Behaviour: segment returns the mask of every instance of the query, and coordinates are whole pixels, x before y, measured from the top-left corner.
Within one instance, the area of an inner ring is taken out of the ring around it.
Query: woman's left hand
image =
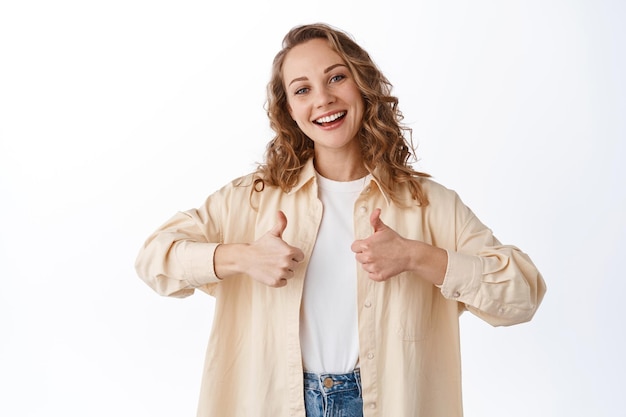
[[[352,251],[356,253],[356,259],[362,266],[365,271],[369,273],[369,278],[375,281],[384,281],[407,270],[408,266],[408,253],[407,240],[402,237],[396,232],[383,223],[380,217],[381,209],[377,209],[370,215],[370,222],[374,230],[372,235],[365,239],[361,240],[356,240],[351,247]]]
[[[405,239],[394,230],[389,227],[380,219],[381,209],[377,208],[370,216],[370,222],[373,228],[373,234],[365,239],[357,240],[352,244],[351,249],[356,255],[356,259],[372,280],[381,282],[406,271],[414,271],[421,277],[436,284],[442,284],[447,265],[447,254],[445,250],[432,246],[420,241]]]

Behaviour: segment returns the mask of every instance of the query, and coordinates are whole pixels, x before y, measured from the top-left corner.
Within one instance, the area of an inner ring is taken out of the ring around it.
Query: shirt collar
[[[376,167],[371,175],[370,185],[368,185],[368,189],[373,184],[375,184],[379,191],[382,195],[388,207],[391,205],[391,199],[385,191],[381,186],[377,178],[378,178],[377,173],[378,169],[377,171]]]
[[[315,178],[316,174],[313,162],[313,158],[310,158],[305,164],[302,168],[299,175],[298,181],[294,187],[289,191],[289,195],[293,194],[297,192],[303,187]],[[377,169],[374,169],[370,177],[371,178],[370,182],[365,188],[370,188],[374,184],[378,189],[383,196],[388,206],[391,204],[391,199],[380,185],[377,179]]]
[[[299,191],[302,187],[311,181],[315,178],[315,169],[313,163],[313,158],[310,158],[305,164],[302,168],[299,174],[297,183],[288,193],[289,195],[294,194]]]

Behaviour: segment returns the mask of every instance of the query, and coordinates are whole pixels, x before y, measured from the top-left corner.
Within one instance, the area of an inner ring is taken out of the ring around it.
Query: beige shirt
[[[288,193],[267,185],[262,192],[251,192],[254,176],[250,175],[234,181],[209,197],[202,207],[177,214],[150,236],[137,257],[136,268],[141,278],[159,294],[178,297],[190,296],[196,288],[215,296],[216,304],[212,332],[207,351],[198,411],[198,417],[260,416],[275,417],[304,416],[302,363],[299,336],[299,317],[305,274],[322,215],[313,165],[310,160],[301,173],[298,184]],[[430,180],[423,178],[422,183],[430,202],[425,208],[412,203],[407,189],[404,194],[406,204],[395,204],[382,191],[375,179],[365,186],[354,207],[355,239],[363,239],[372,234],[369,217],[374,208],[381,208],[383,222],[406,238],[420,240],[448,251],[448,265],[443,285],[439,288],[409,273],[403,273],[384,282],[372,281],[356,262],[361,379],[365,417],[453,417],[462,416],[459,314],[466,309],[495,326],[516,324],[532,318],[545,293],[545,283],[528,256],[514,246],[502,245],[453,192]],[[304,251],[305,258],[285,287],[271,288],[244,276],[219,281],[213,269],[213,254],[218,244],[253,242],[274,227],[277,210],[284,211],[289,222],[282,239]]]

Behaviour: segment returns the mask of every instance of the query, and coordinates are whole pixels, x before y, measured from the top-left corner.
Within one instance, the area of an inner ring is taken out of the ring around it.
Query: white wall
[[[465,409],[467,417],[512,416],[624,416],[621,400],[625,373],[624,272],[617,269],[626,247],[625,139],[626,115],[624,2],[607,0],[453,1],[260,1],[234,2],[112,0],[106,1],[4,1],[0,7],[0,196],[0,416],[194,416],[204,352],[212,320],[213,299],[200,293],[184,300],[160,298],[135,276],[134,257],[147,235],[176,211],[198,206],[211,191],[253,168],[270,136],[263,105],[270,64],[285,32],[296,24],[323,21],[349,31],[370,53],[392,82],[419,147],[420,167],[460,195],[503,242],[517,244],[533,258],[548,282],[548,295],[533,322],[509,328],[492,328],[470,315],[462,316]]]

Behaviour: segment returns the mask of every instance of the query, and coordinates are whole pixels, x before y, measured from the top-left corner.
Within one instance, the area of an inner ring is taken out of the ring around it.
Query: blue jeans
[[[304,395],[306,414],[307,417],[363,417],[363,406],[360,373],[358,369],[353,372],[345,374],[319,374],[304,372]]]

